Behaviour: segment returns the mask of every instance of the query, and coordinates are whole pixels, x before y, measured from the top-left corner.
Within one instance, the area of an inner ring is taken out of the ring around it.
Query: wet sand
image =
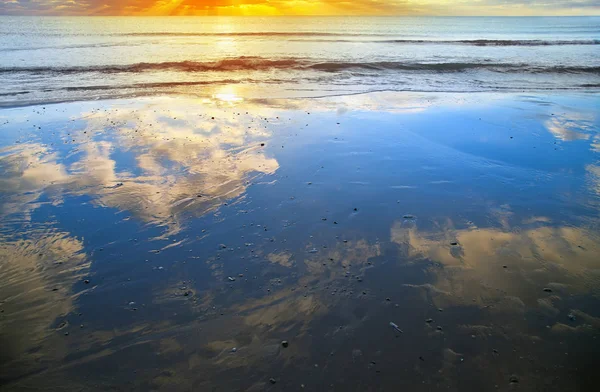
[[[594,361],[600,349],[600,123],[598,94],[545,95],[377,93],[320,99],[244,100],[231,94],[207,99],[173,97],[70,103],[0,110],[0,391],[40,390],[229,391],[449,391],[588,391],[600,384]]]

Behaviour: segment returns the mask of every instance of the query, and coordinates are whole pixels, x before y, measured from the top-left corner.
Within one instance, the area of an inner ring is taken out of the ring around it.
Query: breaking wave
[[[565,66],[559,65],[547,66],[524,64],[476,62],[415,63],[399,61],[359,62],[318,62],[291,58],[274,60],[257,57],[239,57],[211,62],[185,61],[175,62],[141,63],[122,65],[85,66],[63,67],[0,67],[0,74],[13,73],[32,73],[41,74],[45,73],[68,74],[91,73],[134,73],[166,71],[171,71],[188,73],[242,71],[293,70],[297,71],[306,70],[329,72],[341,72],[355,70],[388,71],[421,72],[464,72],[476,70],[483,70],[501,73],[572,74],[600,74],[600,66]]]

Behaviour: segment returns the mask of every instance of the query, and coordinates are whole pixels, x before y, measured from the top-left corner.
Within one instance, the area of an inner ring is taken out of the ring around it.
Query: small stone
[[[544,288],[543,291],[546,292],[552,292],[552,289],[548,288]]]
[[[436,329],[440,331],[444,330],[443,329],[441,326],[437,326],[437,328]]]
[[[270,378],[269,381],[271,384],[276,384],[276,380],[274,378]]]
[[[509,267],[507,265],[503,265],[504,270],[505,269]]]
[[[575,321],[576,318],[574,314],[570,313],[568,316],[569,320],[574,321]]]
[[[65,332],[64,335],[67,336],[69,335],[69,332]]]
[[[288,341],[285,340],[281,342],[282,347],[287,348],[289,345]]]
[[[265,143],[261,143],[261,146],[265,146]]]
[[[451,242],[450,245],[455,246],[459,245],[458,244],[457,242]]]
[[[228,276],[228,280],[232,282],[236,280],[235,278],[230,276],[229,278]]]
[[[509,378],[511,384],[519,383],[519,380],[517,376],[513,375]]]
[[[86,279],[85,281],[84,279],[84,283],[86,284],[89,284],[90,282],[90,281]]]
[[[235,347],[231,349],[232,354],[233,353],[237,352],[237,348]]]
[[[390,301],[392,300],[388,297],[387,296],[386,301]]]
[[[433,321],[433,319],[429,318],[427,320],[426,318],[426,323],[432,323]]]

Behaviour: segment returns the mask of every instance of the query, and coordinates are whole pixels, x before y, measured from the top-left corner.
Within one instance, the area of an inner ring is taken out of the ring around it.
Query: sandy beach
[[[306,99],[249,99],[232,92],[205,97],[164,96],[38,105],[0,109],[0,335],[0,390],[264,391],[426,391],[593,390],[600,380],[593,362],[600,347],[599,259],[600,151],[600,99],[596,93],[428,93],[386,92]]]

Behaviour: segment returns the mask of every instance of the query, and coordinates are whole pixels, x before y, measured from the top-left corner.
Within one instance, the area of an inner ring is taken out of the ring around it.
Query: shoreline
[[[382,94],[418,96],[423,95],[430,95],[447,96],[451,95],[466,96],[497,96],[514,97],[531,95],[538,96],[546,95],[551,97],[558,96],[593,96],[600,95],[600,88],[583,90],[578,88],[572,89],[566,88],[562,90],[557,89],[539,90],[525,90],[521,91],[511,90],[499,91],[495,90],[485,91],[437,91],[395,90],[386,89],[369,91],[336,93],[304,96],[280,95],[268,99],[283,101],[288,100],[303,100],[328,99],[349,96],[372,95]],[[174,98],[184,99],[218,99],[218,88],[239,87],[239,85],[229,85],[225,84],[216,86],[214,94],[192,94],[184,92],[179,93],[175,92],[136,94],[129,96],[116,96],[112,97],[73,99],[51,101],[35,101],[19,104],[15,101],[7,103],[0,102],[0,111],[21,108],[50,105],[73,104],[90,102],[105,103],[115,101],[126,101]],[[238,96],[240,100],[251,102],[260,102],[264,100],[258,93]],[[262,91],[268,88],[258,90],[264,95]]]
[[[171,391],[201,390],[207,385],[225,390],[265,390],[273,378],[285,390],[334,388],[346,391],[409,389],[464,390],[465,374],[472,389],[546,388],[551,377],[557,390],[588,389],[594,382],[594,359],[600,336],[598,261],[600,250],[599,94],[447,94],[385,92],[310,99],[244,99],[232,92],[208,99],[170,96],[39,105],[0,110],[0,264],[6,266],[0,277],[1,390],[25,390],[53,386],[67,390],[105,388]]]

